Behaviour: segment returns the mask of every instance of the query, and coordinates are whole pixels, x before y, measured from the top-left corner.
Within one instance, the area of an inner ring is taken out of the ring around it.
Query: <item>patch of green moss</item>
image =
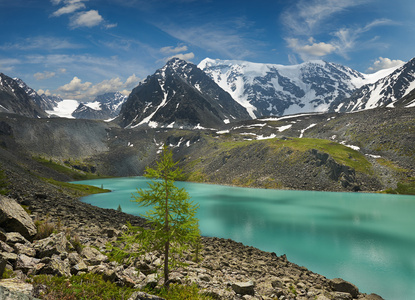
[[[103,178],[102,176],[89,172],[94,169],[92,169],[92,165],[84,164],[80,162],[68,163],[63,165],[56,162],[51,159],[46,159],[42,157],[38,156],[33,156],[32,158],[46,167],[54,170],[62,174],[64,174],[76,180],[85,180]],[[74,164],[77,168],[73,167]]]
[[[394,194],[411,195],[415,195],[415,178],[411,178],[404,182],[399,182],[396,189],[389,189],[385,191],[384,192],[388,194]]]
[[[43,178],[43,180],[58,187],[63,191],[65,191],[70,194],[77,197],[81,197],[93,194],[103,193],[110,192],[110,190],[92,186],[79,184],[74,184],[66,182],[63,182],[51,179]]]
[[[68,278],[56,276],[43,275],[39,275],[32,277],[32,282],[35,286],[40,285],[46,286],[46,290],[40,297],[46,299],[86,299],[90,300],[111,299],[118,300],[128,299],[134,291],[134,289],[126,286],[121,287],[116,285],[115,283],[103,280],[102,276],[95,274],[85,274],[81,275],[78,275]]]

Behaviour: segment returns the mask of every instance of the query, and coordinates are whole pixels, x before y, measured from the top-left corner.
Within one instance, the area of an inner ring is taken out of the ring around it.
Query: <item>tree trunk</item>
[[[169,213],[168,206],[169,192],[167,183],[167,179],[165,179],[165,197],[166,195],[165,204],[165,233],[167,236],[167,240],[165,244],[164,263],[164,275],[165,279],[164,284],[167,288],[169,285],[169,269],[168,265],[169,251],[169,224],[168,215]]]

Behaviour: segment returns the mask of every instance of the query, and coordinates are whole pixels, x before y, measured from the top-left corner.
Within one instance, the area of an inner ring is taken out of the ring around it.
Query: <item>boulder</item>
[[[166,299],[156,296],[152,295],[142,292],[136,292],[132,294],[128,300],[164,300]]]
[[[0,195],[0,226],[8,232],[18,232],[26,238],[30,240],[36,235],[37,231],[36,227],[33,221],[24,209],[13,199]]]
[[[237,294],[244,295],[254,295],[255,293],[254,289],[255,285],[252,281],[247,281],[249,282],[243,282],[233,283],[232,286],[233,291]]]
[[[14,278],[10,278],[12,279],[4,279],[0,281],[0,286],[3,287],[0,291],[0,299],[16,299],[20,300],[33,299],[33,286],[21,280]]]
[[[10,246],[4,242],[0,240],[0,252],[6,252],[10,253],[14,251],[14,249]]]
[[[21,270],[26,274],[30,274],[35,273],[32,271],[36,269],[36,265],[40,262],[40,260],[32,257],[30,257],[24,254],[19,254],[16,261],[15,268],[17,270]]]
[[[359,291],[357,287],[351,283],[344,280],[340,278],[336,278],[332,280],[331,280],[330,284],[331,284],[332,289],[337,292],[342,292],[352,294],[350,295],[354,298],[357,298]]]
[[[26,244],[16,243],[14,246],[15,251],[16,249],[17,254],[24,254],[31,257],[35,257],[36,255],[36,250],[30,245],[32,244]]]
[[[97,249],[89,247],[86,247],[82,249],[81,256],[84,257],[86,262],[90,265],[98,265],[102,263],[102,262],[106,262],[108,261],[108,257],[97,250]]]
[[[6,243],[12,246],[13,245],[18,243],[23,244],[29,245],[30,243],[28,240],[19,233],[17,232],[10,232],[6,233]]]
[[[36,251],[36,256],[39,258],[50,257],[53,255],[60,255],[65,252],[69,251],[72,246],[68,240],[63,232],[57,234],[53,234],[45,239],[39,240],[34,243],[34,247]]]
[[[40,268],[38,272],[41,274],[47,274],[59,276],[69,277],[71,276],[69,260],[67,259],[63,260],[59,257],[60,256],[54,255],[50,258],[45,258],[40,261],[40,264],[43,264],[42,268]]]

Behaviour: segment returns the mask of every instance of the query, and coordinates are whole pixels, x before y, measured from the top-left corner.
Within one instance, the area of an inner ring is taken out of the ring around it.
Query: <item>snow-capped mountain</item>
[[[97,96],[94,101],[86,103],[80,103],[76,110],[72,114],[72,116],[78,119],[99,119],[104,120],[114,118],[120,113],[121,107],[127,99],[127,97],[119,92],[109,93]]]
[[[174,58],[164,66],[134,88],[121,110],[118,122],[124,127],[148,126],[152,127],[193,128],[203,127],[208,128],[214,128],[233,121],[251,118],[243,107],[239,104],[226,92],[217,85],[214,81],[195,65],[179,59]]]
[[[20,80],[11,78],[4,74],[0,72],[0,111],[3,112],[13,113],[29,117],[33,117],[37,118],[42,117],[46,117],[45,113],[40,106],[36,103],[34,99],[41,100],[41,99],[34,90],[30,88]]]
[[[307,62],[301,64],[288,66],[272,64],[265,64],[231,60],[216,60],[207,58],[199,63],[198,67],[208,74],[218,85],[231,94],[236,101],[246,108],[252,118],[272,115],[277,116],[308,112],[326,112],[333,102],[341,103],[343,99],[350,97],[356,89],[367,83],[372,82],[375,75],[369,76],[344,66],[319,60]]]
[[[355,91],[349,98],[333,102],[330,108],[331,111],[348,112],[387,106],[387,107],[408,106],[414,106],[415,102],[412,95],[415,89],[415,58],[403,65],[390,69],[382,71],[385,72],[390,72],[383,77],[378,78],[375,82],[365,85]]]
[[[38,94],[35,90],[30,87],[22,80],[18,78],[13,78],[26,93],[41,109],[45,111],[46,110],[53,109],[54,105],[55,107],[58,101],[59,103],[60,98],[56,96],[46,96],[45,94],[41,95]]]

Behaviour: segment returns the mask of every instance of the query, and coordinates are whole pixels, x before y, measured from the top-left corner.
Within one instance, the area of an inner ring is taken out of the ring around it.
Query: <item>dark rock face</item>
[[[9,77],[2,73],[0,73],[0,111],[3,112],[12,113],[33,118],[45,117],[47,116],[45,112],[35,102],[31,96],[27,94],[26,90],[19,85],[19,82]],[[39,97],[35,92],[35,96]]]
[[[36,235],[37,231],[36,227],[29,215],[25,212],[23,208],[13,199],[8,198],[0,195],[0,226],[7,231],[12,232],[17,232],[21,233],[24,237],[28,239],[32,239]]]
[[[178,59],[172,59],[161,69],[157,70],[155,74],[149,77],[132,91],[126,103],[122,107],[118,121],[122,127],[133,127],[141,125],[148,125],[152,127],[170,127],[174,128],[199,126],[209,128],[217,128],[235,120],[250,119],[250,117],[244,108],[234,101],[232,97],[222,89],[202,71],[194,65]]]

